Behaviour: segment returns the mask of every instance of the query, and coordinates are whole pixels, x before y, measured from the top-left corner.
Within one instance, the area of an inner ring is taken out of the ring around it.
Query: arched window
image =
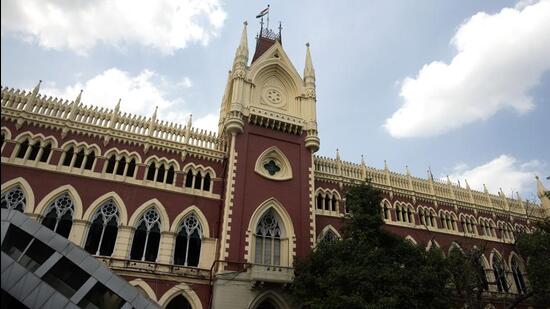
[[[183,295],[179,295],[175,297],[167,304],[166,309],[192,309],[192,307],[190,303],[188,301]]]
[[[19,149],[16,155],[17,158],[24,158],[27,152],[29,146],[29,142],[28,139],[26,139],[19,145]]]
[[[511,264],[512,272],[516,286],[517,290],[519,294],[526,294],[527,291],[521,267],[520,268],[520,263],[516,257],[514,256],[512,259]]]
[[[126,172],[126,176],[132,177],[134,176],[134,172],[136,167],[136,160],[132,158],[133,159],[129,162],[127,171]]]
[[[124,171],[126,166],[126,159],[125,157],[121,157],[118,163],[118,165],[116,171],[116,175],[120,175],[120,176],[124,175]]]
[[[204,178],[203,190],[206,191],[210,191],[211,183],[212,180],[211,179],[210,173],[207,172]]]
[[[185,187],[190,188],[194,187],[193,186],[193,179],[194,177],[193,173],[191,169],[190,168],[186,175],[185,186]]]
[[[200,171],[198,172],[197,173],[195,177],[194,188],[195,189],[201,189],[202,183],[202,175]]]
[[[33,161],[36,160],[37,157],[41,147],[41,145],[40,141],[37,141],[31,146],[31,150],[28,159],[29,160]]]
[[[390,210],[388,205],[387,202],[382,202],[382,216],[384,220],[390,220]]]
[[[164,182],[165,170],[164,164],[160,163],[159,166],[157,173],[156,182]]]
[[[65,166],[70,166],[73,158],[74,153],[74,149],[75,148],[71,147],[65,152],[65,156],[62,165]]]
[[[42,221],[42,224],[62,236],[68,238],[72,225],[72,218],[74,210],[74,206],[73,202],[68,193],[64,193],[56,198],[48,207],[45,212],[45,215]]]
[[[73,166],[77,168],[79,168],[81,167],[85,157],[85,151],[86,150],[82,149],[76,154],[76,158]]]
[[[85,250],[94,255],[111,256],[113,251],[118,231],[119,212],[117,206],[111,198],[103,204],[96,212],[92,218],[92,221],[85,246]]]
[[[261,218],[256,228],[255,239],[256,239],[255,248],[255,264],[272,265],[280,265],[281,245],[281,229],[277,218],[273,209],[271,207]]]
[[[498,258],[496,254],[493,257],[493,271],[497,288],[499,292],[508,292],[508,286],[504,269],[503,264],[500,258]]]
[[[112,174],[114,171],[115,166],[116,162],[116,155],[114,154],[109,158],[108,163],[105,172],[109,174]]]
[[[1,208],[6,209],[10,209],[19,211],[23,213],[26,203],[26,198],[24,193],[20,186],[16,186],[1,194]]]
[[[49,157],[51,152],[52,147],[51,143],[48,143],[44,146],[42,154],[39,160],[40,162],[44,162],[44,163],[48,162]]]
[[[95,152],[92,150],[91,150],[86,157],[86,159],[84,169],[91,170],[93,166],[93,164],[95,160]]]
[[[143,215],[138,223],[138,225],[134,234],[130,258],[136,260],[149,261],[154,262],[157,257],[160,239],[160,216],[155,208],[149,208]]]
[[[332,230],[328,229],[322,236],[320,240],[321,241],[335,241],[339,239],[339,238]]]
[[[154,162],[151,162],[148,168],[147,176],[147,180],[154,181],[155,179],[155,175],[156,167]]]
[[[170,166],[167,172],[166,181],[167,184],[173,184],[174,180],[174,173],[175,175],[174,167],[172,166]]]
[[[179,228],[176,239],[174,260],[174,264],[188,266],[198,266],[200,256],[202,232],[202,228],[198,219],[194,214],[189,214],[183,221]]]
[[[318,192],[316,201],[317,209],[322,210],[323,208],[323,198],[320,192],[319,194]]]

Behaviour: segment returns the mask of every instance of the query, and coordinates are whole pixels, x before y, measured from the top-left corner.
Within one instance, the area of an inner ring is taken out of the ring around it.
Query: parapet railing
[[[377,169],[367,166],[363,163],[359,164],[321,156],[314,156],[314,164],[316,176],[336,181],[340,181],[350,183],[363,181],[368,178],[374,186],[390,190],[396,192],[412,193],[432,198],[458,202],[463,204],[476,206],[484,208],[499,209],[505,211],[537,217],[545,217],[544,209],[538,205],[532,202],[509,198],[501,191],[498,195],[491,194],[487,191],[483,192],[471,189],[467,184],[465,188],[448,181],[446,182],[432,177],[425,179],[415,177],[409,174],[402,174],[390,171],[389,169]]]
[[[156,119],[156,112],[150,117],[140,116],[128,113],[121,113],[118,104],[114,109],[80,104],[80,97],[73,101],[64,100],[59,98],[49,97],[39,94],[36,89],[32,92],[11,88],[1,87],[1,99],[2,113],[11,112],[24,119],[35,120],[45,120],[60,125],[65,125],[76,128],[84,126],[88,129],[92,128],[99,134],[110,134],[114,137],[133,138],[139,141],[144,141],[144,137],[153,143],[157,142],[162,145],[176,147],[185,145],[220,152],[226,152],[226,142],[216,133],[192,127],[191,121],[186,125]]]

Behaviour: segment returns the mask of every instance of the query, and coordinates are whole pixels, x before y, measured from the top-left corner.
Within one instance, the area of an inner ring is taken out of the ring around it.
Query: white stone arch
[[[142,279],[135,279],[130,281],[129,280],[129,284],[135,287],[139,287],[143,289],[149,298],[150,298],[155,301],[157,301],[157,298],[155,293],[148,283],[146,282]]]
[[[426,245],[426,251],[428,251],[433,247],[435,246],[436,248],[441,249],[441,247],[439,243],[434,239],[430,239]],[[444,254],[443,250],[440,251]]]
[[[2,183],[1,188],[1,192],[3,193],[7,191],[16,186],[18,186],[24,191],[26,201],[25,202],[24,213],[30,214],[34,213],[35,201],[34,193],[31,187],[24,177],[18,177],[13,179],[12,179]]]
[[[490,263],[490,267],[493,268],[493,262],[495,257],[501,261],[505,272],[509,269],[505,259],[501,253],[495,248],[494,247],[491,251],[489,259]]]
[[[169,159],[165,157],[160,158],[156,155],[150,155],[150,156],[146,158],[144,162],[147,167],[148,168],[151,162],[155,162],[157,164],[155,165],[161,164],[165,164],[165,167],[167,171],[169,167],[173,165],[175,171],[180,171],[180,164],[174,159]],[[155,167],[158,168],[158,167],[159,166]]]
[[[86,210],[83,216],[83,220],[87,221],[92,222],[92,217],[96,212],[107,200],[112,199],[115,203],[119,211],[119,225],[128,225],[128,215],[126,206],[121,198],[116,192],[112,191],[107,193],[106,193],[99,197],[93,202],[90,205]]]
[[[58,146],[58,142],[56,138],[55,137],[50,135],[46,136],[44,134],[40,133],[34,133],[30,131],[26,131],[17,135],[17,137],[13,140],[20,142],[27,138],[29,139],[29,143],[31,144],[37,141],[40,141],[44,143],[47,142],[51,142],[52,144],[52,148],[54,148]]]
[[[342,238],[339,232],[330,224],[328,224],[323,228],[319,234],[318,239],[318,241],[323,238],[325,234],[329,231],[333,232],[339,239],[343,239]]]
[[[448,255],[450,255],[453,250],[457,250],[458,249],[463,255],[464,251],[462,248],[457,242],[453,241],[449,247],[448,251]]]
[[[215,178],[216,177],[216,173],[214,169],[213,168],[209,166],[205,166],[201,164],[196,164],[192,162],[188,163],[184,166],[182,171],[185,173],[187,173],[190,168],[195,176],[197,171],[199,171],[204,173],[208,172],[211,176],[211,178]]]
[[[419,244],[417,242],[412,236],[408,235],[405,237],[405,241],[406,240],[410,242],[414,245],[415,245]]]
[[[508,262],[508,267],[511,271],[512,267],[512,261],[515,257],[519,263],[520,269],[524,274],[526,270],[526,265],[524,259],[514,251],[511,251],[509,255]]]
[[[83,141],[78,141],[74,139],[65,142],[60,148],[64,151],[69,148],[67,147],[73,146],[74,148],[74,154],[77,154],[81,149],[85,149],[84,150],[87,155],[91,150],[95,150],[95,155],[96,157],[101,156],[101,149],[96,143],[88,144],[87,142]]]
[[[8,127],[2,127],[1,130],[1,132],[4,136],[4,142],[2,146],[1,145],[1,150],[2,152],[5,145],[6,145],[6,141],[11,140],[12,133],[11,132]]]
[[[387,198],[383,198],[381,202],[381,205],[384,205],[384,202],[388,207],[388,209],[393,209],[393,205],[392,204]]]
[[[124,149],[120,149],[116,147],[113,147],[108,149],[108,150],[104,152],[104,157],[108,160],[114,153],[118,160],[121,156],[125,156],[128,160],[134,159],[136,160],[136,164],[138,164],[142,163],[142,159],[140,154],[134,151],[130,152],[128,150]]]
[[[170,223],[168,215],[164,206],[158,199],[154,198],[149,200],[145,202],[136,209],[133,213],[128,221],[128,226],[135,227],[138,225],[138,221],[140,220],[142,215],[150,208],[155,208],[158,212],[160,216],[160,232],[169,231]]]
[[[186,208],[175,217],[170,228],[170,232],[178,233],[176,232],[182,222],[184,218],[191,214],[194,214],[200,222],[201,228],[202,233],[201,238],[210,238],[210,232],[209,228],[208,221],[203,213],[199,208],[193,205]]]
[[[293,178],[292,166],[290,162],[284,153],[279,148],[275,146],[271,146],[263,151],[256,160],[254,169],[256,173],[266,178],[274,180],[282,181],[289,180]],[[267,160],[273,160],[277,163],[279,163],[280,171],[274,175],[270,175],[263,166]]]
[[[202,303],[201,303],[200,299],[194,290],[187,284],[182,282],[173,287],[164,293],[158,302],[164,309],[172,299],[177,296],[180,295],[184,296],[191,305],[193,309],[202,309],[203,307]]]
[[[255,309],[264,301],[268,299],[269,299],[275,303],[279,309],[289,309],[290,307],[285,301],[283,297],[277,293],[271,290],[268,290],[256,296],[250,303],[248,307],[250,309]]]
[[[74,208],[73,217],[73,221],[76,219],[82,219],[83,213],[83,206],[82,201],[76,189],[71,185],[67,184],[59,187],[53,190],[45,196],[35,208],[34,213],[39,216],[44,216],[45,211],[52,201],[60,195],[66,192],[70,196],[73,203]]]
[[[288,265],[281,264],[281,266],[289,266],[293,265],[295,241],[295,236],[292,219],[284,207],[279,201],[272,197],[260,204],[253,213],[250,219],[247,231],[247,238],[248,250],[245,258],[249,261],[253,261],[252,257],[255,251],[255,241],[253,235],[257,225],[262,217],[269,209],[273,208],[276,214],[281,221],[284,231],[284,238],[288,239]],[[281,257],[283,257],[283,252],[281,249]]]

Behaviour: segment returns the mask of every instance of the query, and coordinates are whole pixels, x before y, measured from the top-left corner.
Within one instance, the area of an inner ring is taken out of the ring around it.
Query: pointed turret
[[[248,58],[249,52],[248,48],[247,31],[247,24],[246,20],[243,24],[243,28],[239,45],[236,51],[235,57],[234,60],[234,67],[238,65],[246,66],[248,62]]]
[[[83,89],[81,89],[77,97],[74,102],[75,105],[78,105],[80,103],[82,94],[83,93]]]
[[[412,176],[411,175],[410,171],[407,164],[405,167],[406,171],[406,175],[408,176]]]
[[[304,71],[304,78],[305,86],[308,87],[315,87],[315,71],[313,67],[312,62],[310,50],[310,44],[306,42],[306,55]]]
[[[336,160],[338,161],[342,160],[340,158],[339,150],[337,147],[336,152]]]
[[[543,198],[545,195],[547,191],[543,184],[538,176],[535,176],[537,184],[537,194],[539,198]]]
[[[116,105],[115,106],[115,110],[117,113],[120,109],[121,99],[120,97]]]
[[[489,193],[487,187],[485,183],[484,185],[483,183],[484,193],[488,194]]]
[[[39,80],[38,84],[33,88],[32,93],[33,96],[36,96],[38,93],[39,92],[42,81],[43,80]]]

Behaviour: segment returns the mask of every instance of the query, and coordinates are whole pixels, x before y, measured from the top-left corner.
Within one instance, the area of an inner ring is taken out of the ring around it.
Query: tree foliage
[[[523,298],[532,297],[539,306],[547,306],[550,302],[550,219],[547,218],[544,222],[540,222],[536,225],[537,229],[532,233],[522,233],[517,236],[516,246],[521,255],[527,258],[526,270],[529,281],[529,292]]]
[[[447,308],[450,300],[448,291],[445,287],[450,275],[446,268],[446,262],[440,251],[436,249],[427,251],[401,238],[381,229],[382,223],[380,212],[380,193],[369,185],[363,185],[350,189],[347,195],[347,204],[351,214],[344,224],[342,241],[322,241],[308,257],[296,265],[296,274],[292,289],[292,293],[296,301],[310,308]]]

